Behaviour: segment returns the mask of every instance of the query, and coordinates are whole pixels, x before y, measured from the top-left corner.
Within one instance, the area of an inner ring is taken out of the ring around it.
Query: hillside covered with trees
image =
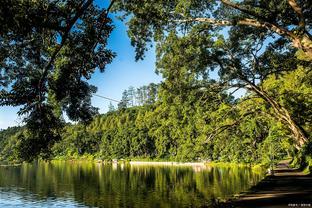
[[[167,87],[171,83],[167,80],[159,85],[153,84],[136,89],[132,87],[124,91],[122,99],[117,109],[111,108],[108,113],[96,116],[90,124],[67,124],[62,132],[60,141],[51,147],[50,158],[69,159],[100,159],[104,160],[121,159],[139,159],[185,161],[213,161],[269,164],[273,159],[278,160],[285,157],[293,157],[301,161],[300,154],[307,156],[311,150],[309,148],[299,151],[289,129],[275,117],[274,110],[251,91],[241,98],[235,98],[229,93],[222,92],[215,81],[208,83],[210,90],[194,87],[194,83],[185,82],[179,86],[175,86],[173,94]],[[301,67],[293,72],[283,73],[278,79],[273,75],[268,77],[264,82],[262,87],[273,97],[279,98],[285,106],[291,106],[291,112],[307,131],[311,132],[311,77],[306,75],[312,74]],[[21,145],[21,140],[28,134],[26,129],[17,127],[2,131],[0,135],[1,160],[18,160],[28,154],[26,147]],[[293,103],[300,103],[300,105],[293,105]],[[32,159],[31,155],[27,158]]]

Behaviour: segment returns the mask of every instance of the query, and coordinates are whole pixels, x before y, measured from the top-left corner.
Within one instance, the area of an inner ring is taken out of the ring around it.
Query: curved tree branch
[[[224,131],[237,125],[246,117],[249,115],[253,114],[254,113],[258,111],[250,111],[245,113],[240,117],[232,123],[230,124],[223,125],[215,129],[214,132],[211,133],[208,137],[206,141],[207,142],[209,141]]]
[[[288,3],[295,12],[299,18],[299,27],[303,27],[304,28],[305,26],[305,22],[301,7],[297,4],[296,0],[288,0]]]

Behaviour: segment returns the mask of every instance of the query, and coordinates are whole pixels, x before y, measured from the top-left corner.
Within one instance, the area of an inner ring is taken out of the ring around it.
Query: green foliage
[[[50,149],[54,142],[59,140],[63,125],[62,112],[66,113],[70,120],[88,122],[97,114],[97,109],[91,106],[91,95],[96,92],[96,88],[87,82],[96,69],[103,72],[106,65],[112,61],[114,54],[111,50],[107,49],[107,40],[113,28],[107,9],[98,7],[92,0],[82,1],[78,0],[68,1],[37,1],[27,0],[23,1],[13,0],[6,0],[0,3],[0,38],[1,42],[0,51],[0,105],[16,106],[20,107],[18,114],[24,116],[28,133],[19,142],[20,157],[26,160],[31,160],[40,154],[45,157],[49,157]]]
[[[310,31],[304,29],[311,26],[311,18],[309,14],[311,10],[307,1],[231,1],[204,1],[198,0],[186,1],[182,0],[172,1],[142,1],[130,0],[117,2],[116,9],[126,11],[125,15],[129,17],[129,28],[128,32],[137,53],[137,59],[142,58],[149,42],[154,40],[157,50],[157,71],[161,73],[166,80],[166,86],[169,92],[177,95],[184,89],[199,86],[203,88],[208,88],[212,78],[211,74],[216,71],[218,75],[217,85],[220,91],[233,90],[243,88],[253,95],[261,98],[273,109],[275,118],[281,121],[290,130],[299,149],[310,139],[304,124],[301,122],[294,111],[276,94],[268,92],[263,86],[266,79],[272,75],[278,76],[286,72],[295,72],[299,64],[308,71],[312,61],[305,58],[298,59],[299,56],[293,48],[302,49],[304,54],[312,56],[312,44]]]
[[[156,102],[158,93],[157,90],[157,84],[152,83],[148,85],[140,87],[136,89],[135,88],[131,86],[126,90],[123,91],[121,100],[118,104],[118,109],[125,109],[130,107],[146,105],[150,105]]]
[[[58,143],[52,143],[50,149],[54,157],[65,159],[85,158],[89,159],[93,158],[109,160],[114,159],[128,159],[139,158],[157,160],[194,161],[199,160],[244,163],[260,163],[268,165],[286,157],[298,157],[298,164],[304,163],[304,158],[310,154],[311,150],[306,147],[299,154],[289,130],[273,115],[274,111],[264,100],[251,93],[240,99],[236,100],[227,93],[213,80],[206,81],[194,79],[191,74],[183,70],[175,70],[173,66],[174,77],[166,80],[160,84],[157,90],[157,100],[150,104],[146,103],[141,106],[127,107],[94,117],[93,121],[89,124],[80,123],[71,125],[67,124],[62,132],[57,133],[61,135]],[[306,105],[308,111],[310,104],[309,94],[310,86],[310,81],[306,78],[310,73],[304,73],[305,69],[299,67],[296,71],[283,73],[277,80],[272,75],[266,79],[263,86],[270,95],[275,97],[286,106],[290,106],[291,112],[300,112],[302,106]],[[0,132],[1,160],[15,160],[21,155],[27,155],[31,158],[32,147],[33,142],[27,143],[30,132],[19,128],[14,128]],[[301,113],[297,116],[302,122],[303,127],[309,130],[311,122],[308,113]],[[297,100],[304,102],[300,105],[295,105],[292,99]],[[52,127],[53,117],[46,118]],[[38,131],[37,137],[42,133]],[[44,158],[45,154],[39,155]],[[39,139],[36,143],[40,144]]]
[[[7,139],[0,141],[5,156],[14,149],[14,157],[29,161],[39,156],[45,159],[52,155],[67,158],[75,157],[126,158],[139,157],[187,161],[199,159],[238,162],[271,162],[273,155],[276,159],[297,154],[295,146],[301,154],[306,155],[302,148],[311,141],[311,61],[308,55],[312,53],[310,30],[311,24],[311,4],[307,0],[290,3],[286,1],[243,1],[163,0],[133,0],[113,1],[115,11],[123,11],[124,18],[128,16],[129,36],[136,51],[136,59],[142,59],[148,44],[152,41],[156,42],[157,71],[163,75],[164,81],[159,86],[152,84],[136,89],[132,87],[124,91],[117,110],[110,109],[106,115],[96,116],[98,110],[91,106],[91,96],[97,89],[87,82],[96,69],[104,70],[105,65],[111,62],[114,55],[107,47],[107,40],[113,28],[108,13],[110,8],[98,8],[92,0],[74,1],[6,1],[0,4],[1,17],[0,76],[0,105],[21,106],[19,115],[25,115],[25,129],[17,134],[9,135]],[[235,100],[230,91],[243,88],[247,91],[246,96]],[[64,127],[62,112],[78,124]],[[213,80],[211,73],[219,74]]]
[[[288,129],[273,115],[274,111],[263,99],[256,97],[252,93],[240,99],[236,100],[223,91],[221,87],[213,80],[207,81],[192,78],[192,74],[184,70],[175,70],[177,67],[172,67],[172,73],[168,74],[168,78],[159,86],[157,100],[154,104],[127,108],[105,114],[94,119],[92,123],[85,128],[86,133],[93,135],[94,141],[99,143],[99,148],[95,155],[103,159],[124,158],[139,158],[162,159],[181,161],[208,160],[230,162],[257,163],[270,164],[273,159],[277,161],[285,157],[294,157],[297,153],[294,142]],[[273,80],[270,76],[264,83],[264,88],[274,96],[282,95],[286,92],[290,93],[295,91],[303,93],[309,90],[308,81],[297,81],[296,85],[290,84],[274,88],[281,83],[289,83],[293,73],[297,74],[298,80],[304,79],[307,74],[302,72],[302,67],[294,72],[286,72],[277,80]],[[305,114],[299,114],[305,122],[304,128],[309,128],[309,116]],[[67,135],[75,135],[77,131],[77,126],[72,126],[72,132]],[[304,103],[309,105],[307,95],[299,95],[305,98]],[[300,107],[290,104],[295,111]],[[281,100],[288,104],[287,98]],[[183,69],[187,66],[181,64]],[[169,69],[169,65],[165,68]]]
[[[9,127],[8,129],[0,131],[0,161],[14,161],[17,159],[16,150],[15,152],[16,146],[16,144],[18,140],[18,138],[23,130],[23,128],[19,127]]]
[[[283,0],[279,1],[273,0],[245,1],[238,1],[224,0],[220,1],[212,0],[209,1],[199,0],[120,0],[115,5],[116,11],[122,11],[124,15],[130,17],[128,22],[129,28],[128,33],[133,45],[136,49],[136,59],[142,58],[151,41],[161,44],[173,31],[181,35],[187,34],[194,28],[200,28],[197,34],[208,36],[213,33],[224,34],[224,29],[232,31],[230,34],[230,39],[236,39],[236,45],[244,44],[249,41],[249,35],[254,35],[261,39],[265,39],[278,47],[288,46],[291,41],[293,47],[298,49],[298,57],[307,60],[311,60],[312,50],[311,31],[309,30],[312,22],[311,15],[311,3],[309,0],[297,1],[289,1]],[[255,46],[258,41],[254,41]]]
[[[282,141],[286,141],[285,139],[287,136],[286,132],[282,129],[280,124],[275,125],[273,124],[269,131],[267,138],[265,140],[261,146],[261,149],[260,149],[262,157],[262,160],[264,164],[275,164],[280,160],[286,156],[285,153],[286,153],[284,148],[286,148],[282,145]]]
[[[300,65],[295,71],[291,72],[283,73],[278,76],[269,76],[263,84],[263,86],[270,94],[273,97],[280,102],[283,106],[287,107],[287,108],[299,124],[306,129],[306,132],[311,132],[312,130],[311,126],[312,120],[312,75],[311,66],[304,67]]]

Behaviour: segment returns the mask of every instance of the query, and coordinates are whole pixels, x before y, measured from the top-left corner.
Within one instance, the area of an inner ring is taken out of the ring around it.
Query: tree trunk
[[[283,121],[291,131],[297,143],[297,148],[301,148],[308,140],[308,138],[307,134],[303,128],[295,121],[293,119],[289,113],[287,109],[282,106],[271,97],[264,91],[259,88],[259,87],[248,81],[247,82],[250,87],[249,89],[254,92],[262,98],[271,105],[271,106],[274,110],[276,114],[275,114],[278,119]]]

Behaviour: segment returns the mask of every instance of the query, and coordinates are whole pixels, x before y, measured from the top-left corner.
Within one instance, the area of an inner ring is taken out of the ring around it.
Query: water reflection
[[[0,207],[17,207],[20,203],[25,207],[51,207],[81,207],[85,206],[89,207],[196,207],[209,206],[211,199],[216,198],[226,198],[247,189],[261,179],[262,174],[258,172],[253,172],[250,168],[242,167],[221,167],[199,166],[190,167],[172,166],[136,166],[124,164],[119,165],[115,164],[105,165],[100,163],[76,162],[67,162],[57,161],[48,163],[42,162],[31,164],[24,164],[19,167],[0,167]]]

